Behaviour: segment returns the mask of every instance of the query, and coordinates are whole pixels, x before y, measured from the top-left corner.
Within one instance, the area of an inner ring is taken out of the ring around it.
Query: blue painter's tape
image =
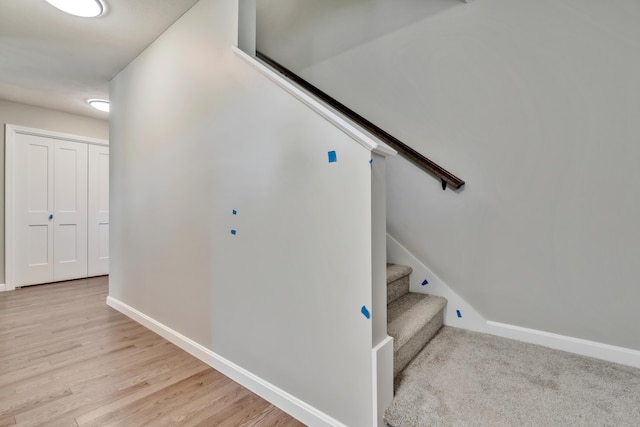
[[[329,151],[328,154],[328,159],[329,163],[337,162],[337,156],[336,151]]]
[[[236,209],[232,210],[232,214],[234,215],[237,215],[237,211],[235,210]]]
[[[232,235],[237,235],[237,231],[232,229],[231,232]]]
[[[366,306],[362,306],[361,311],[362,314],[368,319],[370,319],[370,313]]]
[[[425,286],[429,284],[428,280],[425,279],[422,283],[422,286]]]
[[[462,317],[460,310],[456,310],[457,317],[460,318]]]

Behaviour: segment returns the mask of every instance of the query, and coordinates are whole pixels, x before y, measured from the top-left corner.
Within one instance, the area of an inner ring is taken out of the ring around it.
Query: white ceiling
[[[195,4],[198,0],[104,0],[107,5],[107,13],[97,18],[81,18],[68,15],[52,7],[44,0],[0,0],[0,99],[14,101],[106,120],[109,116],[86,105],[87,98],[108,98],[109,81],[184,13]]]

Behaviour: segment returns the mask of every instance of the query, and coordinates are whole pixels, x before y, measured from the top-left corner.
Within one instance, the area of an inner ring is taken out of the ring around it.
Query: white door
[[[53,219],[54,223],[54,281],[59,281],[87,277],[87,238],[87,186],[88,148],[86,144],[60,140],[55,140],[53,197],[54,205]]]
[[[25,134],[17,134],[15,148],[15,224],[15,286],[22,286],[87,277],[87,145],[85,144]]]
[[[108,147],[101,147],[106,141],[6,124],[6,128],[5,203],[6,208],[5,241],[6,289],[11,290],[17,287],[88,277],[90,269],[92,275],[108,274],[108,238],[109,218]],[[89,179],[89,149],[92,153],[91,164],[95,170]],[[89,196],[89,184],[96,194]],[[89,259],[89,246],[92,250],[91,263]],[[92,209],[89,216],[89,202]]]
[[[15,286],[23,286],[33,284],[50,282],[53,278],[54,264],[53,254],[54,228],[53,214],[54,210],[53,197],[54,140],[36,136],[20,134],[16,141],[15,148],[15,239]]]
[[[89,150],[89,172],[88,183],[89,187],[88,206],[88,231],[89,235],[88,244],[88,276],[105,275],[109,273],[109,147],[90,145]]]

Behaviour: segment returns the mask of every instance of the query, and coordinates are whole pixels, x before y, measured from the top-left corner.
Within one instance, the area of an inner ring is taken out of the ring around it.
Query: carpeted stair
[[[394,378],[398,375],[442,327],[444,320],[444,308],[447,302],[445,298],[422,294],[409,292],[409,276],[412,271],[412,267],[392,264],[387,264],[387,302],[388,306],[387,319],[387,333],[394,338]]]

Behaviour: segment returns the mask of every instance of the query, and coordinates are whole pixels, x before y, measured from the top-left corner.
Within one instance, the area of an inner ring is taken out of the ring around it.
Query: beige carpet
[[[502,338],[445,327],[407,367],[396,383],[397,390],[392,404],[385,414],[386,421],[391,427],[459,426],[640,426],[640,370]]]

